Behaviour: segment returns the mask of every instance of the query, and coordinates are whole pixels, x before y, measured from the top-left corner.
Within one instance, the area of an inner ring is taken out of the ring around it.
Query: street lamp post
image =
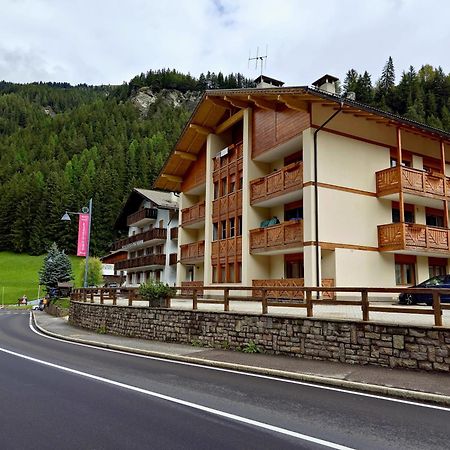
[[[84,287],[86,288],[88,284],[88,264],[89,260],[90,242],[92,215],[93,202],[91,197],[89,201],[88,207],[83,207],[81,212],[74,212],[66,211],[64,215],[62,216],[61,221],[71,221],[70,215],[89,214],[88,229],[87,243],[86,252],[85,264],[84,283]]]

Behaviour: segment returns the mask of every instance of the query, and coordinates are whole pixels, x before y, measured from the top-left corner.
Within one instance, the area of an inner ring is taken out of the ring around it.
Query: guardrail
[[[320,287],[289,287],[269,286],[247,287],[189,286],[189,291],[184,287],[174,287],[177,293],[171,298],[165,300],[165,307],[170,308],[172,300],[183,299],[192,300],[192,310],[197,310],[199,304],[215,304],[223,305],[225,311],[230,311],[230,302],[260,302],[262,314],[267,314],[270,307],[305,308],[307,317],[314,317],[314,305],[323,305],[360,306],[363,321],[370,322],[370,312],[434,315],[435,326],[442,326],[442,310],[450,310],[450,303],[444,305],[441,301],[441,295],[450,295],[450,289],[402,288]],[[117,305],[119,299],[127,301],[128,306],[133,306],[133,302],[139,301],[141,304],[144,300],[140,297],[138,288],[84,288],[72,290],[71,300],[103,304],[107,301],[111,301],[113,305]],[[379,304],[371,304],[368,294],[398,294],[402,293],[431,295],[432,303],[429,308],[422,308],[418,309],[405,306],[383,306]],[[275,291],[288,291],[297,292],[297,296],[293,295],[290,299],[271,298],[269,294]],[[359,298],[346,300],[342,299],[334,299],[338,293],[346,294],[350,293],[359,294]],[[232,291],[250,291],[250,296],[231,295]],[[319,298],[321,293],[329,293],[333,298]],[[213,295],[216,291],[220,295]]]

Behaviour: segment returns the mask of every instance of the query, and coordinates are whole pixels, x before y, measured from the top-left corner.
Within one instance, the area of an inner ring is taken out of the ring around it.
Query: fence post
[[[435,326],[442,326],[442,313],[440,299],[440,294],[437,292],[433,292],[433,308],[434,314]]]
[[[113,303],[111,304],[116,305],[117,303],[117,291],[115,288],[112,292],[112,301]]]
[[[308,290],[306,292],[306,303],[307,317],[313,317],[313,308],[312,295],[312,291]]]
[[[100,289],[100,304],[103,304],[104,302],[104,293],[103,289]]]
[[[369,305],[368,294],[367,290],[362,290],[361,293],[361,303],[362,301],[361,307],[362,311],[363,321],[369,321]]]
[[[128,306],[132,306],[134,295],[134,290],[132,289],[131,288],[128,292]]]
[[[193,289],[193,304],[192,308],[193,310],[197,310],[197,290],[194,286]]]
[[[94,303],[94,291],[95,290],[91,289],[90,296],[90,302],[93,303]]]
[[[266,288],[263,287],[262,290],[262,314],[267,314],[268,310],[267,293]]]
[[[229,311],[229,288],[224,288],[224,311]]]

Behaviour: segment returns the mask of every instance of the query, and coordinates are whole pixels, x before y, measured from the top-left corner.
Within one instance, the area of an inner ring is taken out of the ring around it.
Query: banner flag
[[[89,214],[80,214],[79,217],[78,241],[77,252],[77,256],[86,256],[87,254],[89,227]]]

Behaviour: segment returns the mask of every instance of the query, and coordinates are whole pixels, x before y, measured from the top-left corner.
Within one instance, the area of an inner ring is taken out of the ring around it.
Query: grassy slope
[[[24,254],[18,254],[10,252],[0,252],[0,303],[1,305],[3,288],[4,286],[4,304],[12,304],[16,303],[18,298],[27,295],[28,299],[36,299],[38,294],[38,272],[42,266],[45,255],[37,256],[32,256]],[[72,269],[75,276],[81,268],[79,262],[79,257],[71,256]]]

